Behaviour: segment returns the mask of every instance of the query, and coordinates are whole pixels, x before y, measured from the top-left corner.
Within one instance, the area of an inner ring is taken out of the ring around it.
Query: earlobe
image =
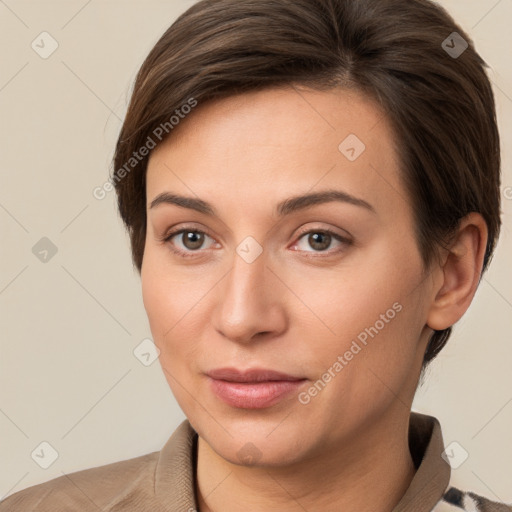
[[[472,301],[479,283],[487,241],[488,233],[487,226],[482,216],[474,212],[469,214],[461,220],[457,233],[447,253],[440,271],[442,275],[441,284],[437,290],[432,290],[435,294],[427,320],[427,325],[434,330],[443,330],[455,324],[465,313]]]

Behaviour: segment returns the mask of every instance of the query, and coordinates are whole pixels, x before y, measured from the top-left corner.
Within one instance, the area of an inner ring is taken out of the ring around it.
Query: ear
[[[455,324],[465,313],[472,301],[479,283],[487,243],[488,233],[486,222],[480,214],[472,212],[461,220],[457,233],[452,244],[446,253],[440,271],[439,285],[433,290],[435,294],[427,319],[427,325],[434,330],[443,330]]]

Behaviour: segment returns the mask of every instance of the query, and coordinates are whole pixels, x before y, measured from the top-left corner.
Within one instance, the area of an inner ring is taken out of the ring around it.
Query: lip
[[[258,409],[269,407],[276,404],[293,392],[297,392],[307,379],[272,370],[255,368],[243,371],[233,368],[220,368],[208,372],[210,386],[215,395],[227,404],[237,408]]]
[[[294,381],[303,380],[305,377],[299,377],[268,369],[258,368],[247,369],[242,371],[232,367],[227,367],[225,368],[220,368],[209,371],[207,375],[214,379],[241,383],[250,383],[274,381]]]

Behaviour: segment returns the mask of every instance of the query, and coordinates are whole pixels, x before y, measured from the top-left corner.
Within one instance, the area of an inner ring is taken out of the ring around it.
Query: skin
[[[423,356],[432,329],[443,329],[456,322],[470,305],[478,283],[487,234],[482,216],[472,213],[462,221],[451,250],[442,252],[438,263],[425,270],[413,233],[414,222],[409,198],[401,182],[392,129],[378,106],[359,92],[337,89],[321,92],[284,86],[235,96],[198,106],[150,156],[147,177],[147,235],[141,275],[144,303],[164,374],[179,404],[199,436],[196,489],[200,512],[337,510],[391,511],[406,491],[415,473],[407,442],[410,409],[419,378]],[[398,302],[402,309],[306,404],[299,402],[297,392],[271,407],[251,410],[227,405],[212,392],[205,372],[218,367],[268,368],[308,379],[299,391],[307,391],[350,348],[353,341]],[[275,205],[290,197],[328,189],[340,190],[370,203],[375,212],[353,204],[331,201],[278,217]],[[208,200],[218,215],[209,215],[172,204],[150,205],[163,191]],[[357,159],[350,162],[337,147],[352,132],[367,146]],[[263,253],[250,264],[237,254],[236,247],[249,235],[263,247]],[[187,243],[182,234],[162,242],[171,229],[194,228],[206,232],[203,245]],[[328,228],[351,242],[340,242],[334,237],[320,250],[304,231],[324,232]],[[242,460],[237,452],[250,442],[256,449],[253,461]],[[192,257],[179,256],[171,248],[188,252]]]

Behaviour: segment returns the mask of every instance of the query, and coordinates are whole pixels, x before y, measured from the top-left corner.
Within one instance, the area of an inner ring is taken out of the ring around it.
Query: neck
[[[196,493],[198,498],[199,512],[232,512],[249,509],[253,512],[319,510],[326,512],[343,511],[368,511],[391,512],[409,487],[415,471],[408,445],[408,418],[402,419],[399,428],[396,421],[377,422],[357,432],[357,437],[338,447],[330,447],[310,458],[285,466],[246,467],[232,463],[219,456],[200,436],[198,440],[198,451]]]

